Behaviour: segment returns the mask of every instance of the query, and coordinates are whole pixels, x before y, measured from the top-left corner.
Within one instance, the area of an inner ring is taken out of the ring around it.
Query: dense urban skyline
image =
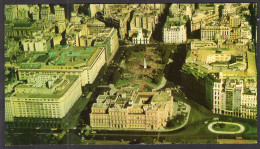
[[[5,104],[6,144],[10,145],[33,144],[94,144],[119,144],[144,143],[148,144],[195,143],[251,143],[256,141],[257,135],[256,119],[257,115],[257,88],[256,49],[256,3],[197,3],[195,4],[82,4],[60,5],[49,4],[31,5],[5,5]],[[72,142],[64,139],[68,137],[78,141]],[[27,140],[21,138],[29,136],[35,136]]]

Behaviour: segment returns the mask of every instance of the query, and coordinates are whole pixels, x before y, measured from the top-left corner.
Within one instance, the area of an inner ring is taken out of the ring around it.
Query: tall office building
[[[41,20],[48,21],[49,20],[49,16],[51,13],[50,6],[47,4],[43,4],[41,7],[40,11],[41,19]]]

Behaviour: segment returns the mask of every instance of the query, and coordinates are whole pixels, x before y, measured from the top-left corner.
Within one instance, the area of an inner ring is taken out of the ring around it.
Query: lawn
[[[234,132],[235,132],[240,130],[240,127],[236,125],[228,124],[215,124],[211,127],[215,130],[217,131],[221,131]]]
[[[116,82],[116,86],[120,86],[123,85],[130,83],[133,79],[133,77],[129,77],[131,78],[125,78],[121,79]]]
[[[134,84],[134,88],[135,87],[139,88],[140,86],[140,84]]]
[[[144,58],[144,54],[141,52],[133,52],[131,56],[131,57],[136,58]]]
[[[131,66],[137,64],[139,62],[133,61],[126,61],[126,65],[129,66]],[[130,70],[130,72],[131,72],[131,71]]]

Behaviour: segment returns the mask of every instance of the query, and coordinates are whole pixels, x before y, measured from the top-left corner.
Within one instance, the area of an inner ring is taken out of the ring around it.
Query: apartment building
[[[81,85],[84,86],[87,84],[92,84],[98,74],[99,71],[106,62],[105,55],[105,47],[87,47],[89,48],[82,47],[78,47],[64,46],[66,47],[60,46],[56,46],[46,54],[36,54],[25,62],[20,64],[20,66],[18,69],[18,76],[19,80],[26,80],[34,75],[40,75],[44,74],[49,75],[55,74],[78,75],[81,81]]]
[[[81,93],[80,79],[78,76],[54,75],[36,75],[27,79],[27,83],[18,84],[14,89],[14,92],[9,98],[11,106],[13,117],[23,117],[44,118],[63,118],[78,99],[81,96],[82,92]]]
[[[183,21],[172,20],[171,18],[167,18],[165,25],[164,23],[163,32],[163,42],[166,43],[182,43],[186,41],[187,39],[187,31],[186,26]]]

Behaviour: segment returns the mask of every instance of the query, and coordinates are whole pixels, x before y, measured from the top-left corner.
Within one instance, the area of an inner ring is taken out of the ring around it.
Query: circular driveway
[[[217,121],[219,122],[213,122],[208,125],[208,127],[209,131],[210,131],[217,134],[238,134],[244,132],[245,128],[243,125],[237,123],[227,122]],[[214,124],[218,124],[219,123],[226,124],[235,125],[241,128],[240,129],[240,130],[234,132],[222,131],[217,131],[212,128],[212,127]]]

